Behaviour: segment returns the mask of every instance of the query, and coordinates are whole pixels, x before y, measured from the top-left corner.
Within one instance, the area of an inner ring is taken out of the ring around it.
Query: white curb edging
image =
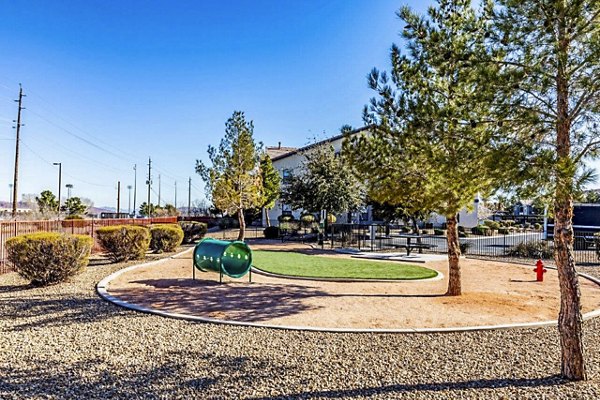
[[[178,313],[167,312],[127,302],[109,294],[107,290],[108,283],[120,275],[134,269],[163,263],[194,250],[190,248],[167,258],[146,263],[132,266],[119,270],[102,279],[96,286],[97,292],[102,299],[124,308],[136,311],[177,319],[199,322],[238,326],[286,330],[335,333],[376,333],[380,334],[391,333],[441,333],[464,332],[497,330],[535,328],[557,326],[558,320],[523,323],[459,327],[439,328],[407,328],[401,329],[385,328],[340,328],[282,325],[263,324],[259,323],[224,320]],[[600,308],[582,315],[583,321],[600,316]],[[600,286],[600,279],[583,273],[578,273],[578,275]],[[551,269],[557,269],[554,267],[545,267]]]

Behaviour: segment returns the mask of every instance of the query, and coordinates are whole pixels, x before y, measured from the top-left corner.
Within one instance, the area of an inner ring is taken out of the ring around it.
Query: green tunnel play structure
[[[193,254],[194,276],[196,268],[203,272],[212,271],[219,272],[221,279],[223,274],[233,278],[239,278],[244,276],[250,271],[252,263],[252,254],[251,250],[244,242],[238,241],[227,241],[210,238],[205,238],[196,245]]]

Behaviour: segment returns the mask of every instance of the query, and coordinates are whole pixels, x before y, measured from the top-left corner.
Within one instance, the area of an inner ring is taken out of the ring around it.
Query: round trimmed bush
[[[131,225],[117,225],[99,228],[96,232],[99,244],[106,252],[108,256],[112,261],[117,262],[140,259],[144,258],[149,247],[150,241],[150,231],[146,227]]]
[[[327,216],[327,223],[330,224],[335,224],[335,223],[337,220],[336,216],[334,214],[328,213]]]
[[[150,226],[150,232],[151,236],[150,247],[155,253],[170,252],[174,252],[184,239],[184,232],[180,226],[176,224],[158,224]]]
[[[307,213],[302,215],[301,214],[300,221],[305,225],[309,225],[315,222],[316,219],[314,215],[312,214]]]
[[[207,232],[207,224],[205,223],[193,221],[179,221],[179,225],[182,229],[184,234],[183,243],[188,244],[199,240],[203,238]]]
[[[291,214],[283,214],[278,217],[278,222],[288,222],[295,221],[295,217]]]
[[[29,280],[34,286],[44,286],[65,281],[69,278],[82,272],[88,264],[93,242],[91,237],[83,235],[73,235],[45,232],[39,232],[9,238],[6,242],[7,255],[15,270],[22,278]]]
[[[280,228],[275,226],[272,226],[265,228],[263,232],[266,239],[276,239],[280,237]]]

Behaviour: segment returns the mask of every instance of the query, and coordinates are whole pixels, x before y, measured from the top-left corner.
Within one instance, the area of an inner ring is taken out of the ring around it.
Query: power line
[[[85,143],[95,148],[122,160],[122,156],[117,154],[98,145],[85,138],[84,138],[68,129],[61,126],[50,120],[38,113],[31,110],[27,110],[31,113],[35,115],[39,118],[72,136]]]
[[[65,122],[80,132],[98,142],[117,151],[126,156],[129,157],[137,158],[137,156],[122,149],[110,143],[103,141],[101,138],[86,131],[72,122],[53,111],[51,108],[45,107],[42,105],[41,107],[43,108],[51,114]],[[48,106],[51,107],[51,103],[46,100],[36,93],[32,91],[31,95],[35,98],[40,100]]]
[[[45,163],[49,165],[53,165],[53,163],[49,161],[42,156],[31,148],[25,141],[21,140],[21,142],[25,148],[35,156]],[[89,185],[101,187],[114,187],[111,185],[107,185],[99,184],[87,181],[80,178],[76,177],[71,174],[64,172],[63,173],[63,174],[75,180]]]

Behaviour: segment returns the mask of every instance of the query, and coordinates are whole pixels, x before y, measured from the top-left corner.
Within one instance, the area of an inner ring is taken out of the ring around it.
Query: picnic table
[[[419,239],[422,237],[417,235],[403,234],[398,234],[394,235],[390,235],[386,237],[392,240],[397,238],[406,239],[406,243],[386,243],[385,246],[388,247],[398,248],[402,248],[406,249],[407,253],[406,255],[409,257],[413,249],[429,249],[437,247],[437,245],[417,242],[412,242],[412,239]]]

